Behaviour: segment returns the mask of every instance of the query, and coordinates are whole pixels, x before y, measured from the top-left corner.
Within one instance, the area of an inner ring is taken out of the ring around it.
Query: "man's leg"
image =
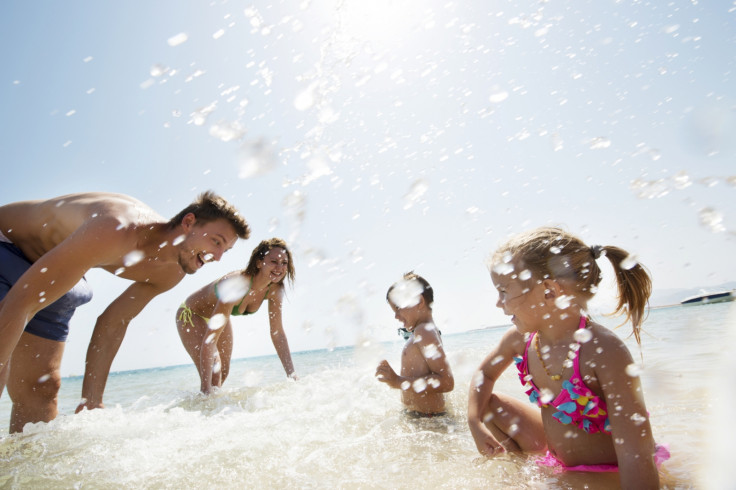
[[[50,340],[24,332],[13,352],[10,364],[10,372],[7,389],[13,403],[10,422],[10,433],[21,432],[26,423],[33,422],[47,422],[53,420],[57,415],[58,411],[57,404],[58,394],[61,384],[60,365],[66,343]]]

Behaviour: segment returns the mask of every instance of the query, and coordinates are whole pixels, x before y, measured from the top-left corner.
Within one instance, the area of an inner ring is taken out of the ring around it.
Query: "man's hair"
[[[200,194],[195,201],[181,211],[168,222],[170,229],[180,225],[185,215],[192,213],[200,224],[214,221],[220,219],[224,219],[232,225],[236,232],[239,238],[246,239],[250,236],[250,228],[246,221],[234,206],[223,198],[211,191],[207,191]]]

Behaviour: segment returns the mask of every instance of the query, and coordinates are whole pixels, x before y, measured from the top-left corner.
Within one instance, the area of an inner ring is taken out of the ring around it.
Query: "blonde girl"
[[[545,227],[518,235],[499,248],[491,258],[491,278],[498,292],[497,306],[510,316],[513,325],[482,363],[471,383],[468,408],[468,423],[478,451],[489,457],[504,451],[547,452],[540,464],[586,471],[619,471],[622,488],[658,488],[658,472],[656,463],[668,457],[666,449],[655,445],[639,379],[630,367],[634,364],[629,350],[612,331],[591,320],[586,312],[587,303],[595,293],[601,280],[601,271],[595,261],[604,256],[612,263],[618,288],[618,304],[614,313],[624,312],[631,321],[636,342],[640,344],[640,330],[651,288],[648,272],[624,250],[613,246],[588,246],[578,238],[558,228]],[[496,380],[514,362],[531,404],[493,391]]]

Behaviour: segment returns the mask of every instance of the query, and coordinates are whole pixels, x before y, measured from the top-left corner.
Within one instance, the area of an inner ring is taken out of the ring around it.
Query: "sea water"
[[[617,488],[616,474],[559,473],[537,467],[529,457],[505,454],[491,460],[478,456],[466,420],[467,393],[472,373],[507,327],[498,327],[444,336],[445,347],[455,375],[455,390],[448,395],[449,416],[419,421],[402,415],[398,392],[375,380],[375,367],[384,357],[398,369],[402,341],[293,354],[300,377],[297,381],[286,380],[276,356],[234,360],[228,381],[220,392],[208,397],[198,394],[199,380],[192,365],[111,374],[106,390],[106,409],[73,414],[81,392],[81,377],[63,379],[59,417],[52,422],[27,425],[23,434],[0,436],[0,488],[418,488]],[[632,339],[626,339],[636,363],[641,363],[641,378],[657,442],[668,444],[673,457],[661,468],[663,488],[732,488],[734,446],[729,408],[736,404],[731,349],[736,342],[736,303],[654,309],[646,320],[641,352]],[[524,397],[513,367],[498,381],[496,390]],[[11,405],[6,393],[0,401],[0,421],[6,429]],[[616,326],[616,320],[599,318],[605,325]],[[620,336],[629,334],[622,326]]]

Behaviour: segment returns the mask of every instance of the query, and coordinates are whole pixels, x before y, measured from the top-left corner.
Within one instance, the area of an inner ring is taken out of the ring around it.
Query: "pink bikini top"
[[[537,333],[535,332],[527,342],[523,357],[514,357],[519,374],[520,381],[525,388],[531,402],[541,407],[553,406],[558,411],[552,415],[562,424],[573,424],[589,433],[601,432],[611,434],[611,429],[607,414],[607,407],[605,401],[593,393],[585,384],[580,373],[579,363],[580,349],[577,349],[573,362],[573,375],[567,380],[562,383],[562,391],[549,403],[544,403],[540,397],[540,392],[534,383],[528,369],[528,356],[529,348]],[[586,328],[587,318],[582,316],[579,328]]]

